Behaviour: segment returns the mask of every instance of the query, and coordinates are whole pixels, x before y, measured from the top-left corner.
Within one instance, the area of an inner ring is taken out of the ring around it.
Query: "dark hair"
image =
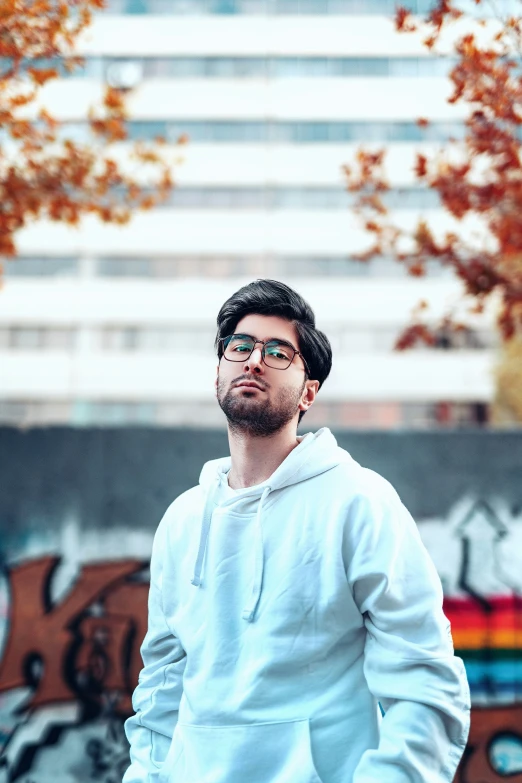
[[[320,389],[330,372],[332,364],[332,351],[330,343],[326,335],[315,327],[315,315],[309,304],[294,290],[282,282],[268,279],[258,279],[237,290],[222,306],[217,317],[218,330],[214,344],[219,358],[223,356],[223,344],[219,339],[233,334],[240,320],[250,314],[278,316],[287,320],[295,325],[299,343],[297,347],[303,354],[311,374],[307,379],[319,381]],[[306,412],[300,411],[298,425]]]

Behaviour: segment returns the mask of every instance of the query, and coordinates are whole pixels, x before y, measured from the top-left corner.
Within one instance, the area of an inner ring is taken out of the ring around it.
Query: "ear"
[[[319,388],[319,381],[315,380],[306,381],[306,385],[303,391],[303,395],[299,404],[299,409],[304,411],[311,407],[314,401]]]
[[[219,372],[219,363],[216,367],[216,371],[215,386],[215,396],[217,397],[218,392]]]

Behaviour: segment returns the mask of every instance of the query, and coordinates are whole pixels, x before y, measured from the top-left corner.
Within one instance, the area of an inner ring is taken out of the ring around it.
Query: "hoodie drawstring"
[[[254,569],[254,573],[251,592],[249,601],[242,613],[242,618],[249,622],[253,622],[256,609],[261,595],[264,566],[264,552],[262,528],[261,520],[263,504],[271,489],[269,486],[264,489],[261,497],[256,515],[255,536]]]
[[[195,564],[194,573],[191,583],[198,588],[201,584],[201,573],[212,516],[212,508],[214,495],[219,485],[219,478],[218,478],[213,489],[207,495],[201,527],[199,546]]]
[[[264,554],[262,524],[262,516],[263,504],[272,487],[268,486],[262,492],[257,511],[254,534],[254,571],[249,601],[242,613],[242,618],[249,622],[253,622],[257,606],[261,595],[264,569]],[[212,508],[214,495],[219,485],[219,477],[213,489],[208,493],[202,520],[199,546],[194,569],[194,573],[191,583],[198,588],[202,582],[201,574],[212,517]]]

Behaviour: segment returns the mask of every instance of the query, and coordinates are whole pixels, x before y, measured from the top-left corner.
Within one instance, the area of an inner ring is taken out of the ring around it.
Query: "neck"
[[[295,423],[291,422],[291,426],[269,436],[253,436],[228,430],[229,444],[231,459],[231,469],[228,475],[229,486],[233,489],[240,489],[256,485],[268,479],[290,453],[299,443],[296,436]]]

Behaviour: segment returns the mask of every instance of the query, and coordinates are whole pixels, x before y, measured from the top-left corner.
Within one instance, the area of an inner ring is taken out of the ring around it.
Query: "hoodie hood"
[[[336,439],[326,426],[316,432],[297,437],[299,443],[266,481],[256,485],[239,490],[237,494],[220,504],[223,507],[236,504],[253,503],[257,506],[254,538],[252,545],[254,551],[251,589],[241,617],[248,622],[253,622],[262,591],[264,559],[262,517],[264,504],[270,493],[298,483],[323,473],[346,461],[355,462],[348,453],[337,445]],[[227,482],[227,474],[231,467],[231,456],[205,462],[201,472],[199,482],[205,497],[204,508],[201,524],[199,545],[195,563],[192,584],[198,588],[201,584],[204,557],[212,519],[212,514],[216,504],[215,497],[221,482]]]

